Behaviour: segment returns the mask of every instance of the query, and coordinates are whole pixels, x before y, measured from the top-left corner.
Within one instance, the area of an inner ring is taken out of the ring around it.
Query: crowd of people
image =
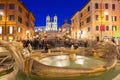
[[[54,38],[50,39],[38,38],[33,38],[35,39],[31,39],[23,40],[21,41],[23,45],[23,47],[28,49],[29,53],[30,52],[33,50],[37,50],[44,49],[47,53],[48,49],[52,48],[63,47],[67,47],[70,48],[73,44],[74,49],[77,49],[79,47],[87,47],[92,45],[95,41],[83,40],[82,40],[69,39],[68,37],[68,39],[62,38]],[[112,38],[112,42],[116,44],[117,45],[119,45],[120,43],[120,39],[118,38]]]
[[[62,39],[58,38],[48,39],[34,38],[35,39],[31,39],[23,40],[21,41],[23,45],[24,48],[28,48],[28,49],[31,53],[31,49],[36,50],[44,49],[46,51],[51,48],[62,47],[69,47],[70,49],[71,45],[74,45],[74,47],[87,47],[88,46],[88,42],[86,41],[78,41],[70,39]]]

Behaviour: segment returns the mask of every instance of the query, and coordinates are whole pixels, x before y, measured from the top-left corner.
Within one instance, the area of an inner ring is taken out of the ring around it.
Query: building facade
[[[65,37],[65,35],[70,37],[71,39],[71,28],[72,28],[71,24],[68,23],[67,20],[65,20],[63,25],[62,26],[60,32],[61,30],[61,35],[62,33]]]
[[[36,26],[34,27],[35,33],[44,32],[45,32],[45,26]]]
[[[73,39],[74,38],[78,38],[89,39],[98,40],[96,41],[107,39],[105,38],[110,39],[114,37],[120,37],[120,4],[119,0],[89,0],[88,2],[81,10],[76,12],[71,19],[72,23],[73,30],[72,28]]]
[[[0,39],[3,40],[19,40],[28,38],[34,35],[34,24],[35,18],[33,14],[26,9],[26,8],[20,0],[0,0]]]
[[[57,31],[58,26],[57,21],[58,20],[57,16],[54,16],[53,20],[52,22],[52,18],[48,15],[46,18],[46,31]]]

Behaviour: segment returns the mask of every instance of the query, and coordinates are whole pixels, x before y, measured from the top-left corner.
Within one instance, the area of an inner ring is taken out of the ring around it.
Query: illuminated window
[[[18,31],[20,34],[21,30],[21,29],[22,28],[18,27]]]
[[[117,31],[117,27],[116,26],[112,26],[112,31]]]
[[[0,34],[2,34],[2,26],[0,26]]]
[[[117,17],[116,16],[112,16],[112,21],[117,21]]]
[[[9,34],[13,34],[13,26],[10,26],[9,29]]]

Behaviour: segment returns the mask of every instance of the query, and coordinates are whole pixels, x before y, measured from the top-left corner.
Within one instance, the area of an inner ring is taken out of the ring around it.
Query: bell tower
[[[57,19],[58,19],[56,15],[54,16],[53,27],[52,26],[53,30],[57,31]]]
[[[46,18],[46,29],[45,30],[47,31],[51,29],[50,25],[51,26],[50,18],[49,14]]]
[[[57,27],[58,27],[57,23],[57,19],[58,19],[56,15],[53,17],[53,21],[51,20],[52,18],[48,15],[46,18],[46,29],[44,30],[49,31],[57,31]]]

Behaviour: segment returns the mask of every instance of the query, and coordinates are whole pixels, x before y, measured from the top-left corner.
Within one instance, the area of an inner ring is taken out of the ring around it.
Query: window
[[[105,17],[106,22],[107,21],[109,20],[109,16],[107,14]]]
[[[17,30],[19,33],[21,32],[21,28],[19,26]]]
[[[95,9],[99,9],[98,3],[95,3]]]
[[[117,31],[117,27],[115,25],[113,26],[112,27],[112,31]]]
[[[15,5],[13,4],[9,4],[9,9],[15,9]]]
[[[83,31],[81,31],[81,34],[83,34]]]
[[[90,27],[88,27],[88,31],[90,31]]]
[[[109,31],[109,26],[106,26],[106,31]]]
[[[82,12],[81,15],[80,13],[81,17],[83,16]]]
[[[2,26],[0,26],[0,34],[2,34]]]
[[[99,19],[99,15],[95,15],[95,20],[98,20]]]
[[[74,23],[74,20],[72,20],[72,23]],[[48,22],[48,21],[47,20],[47,22]]]
[[[15,15],[9,15],[8,19],[11,21],[13,21],[15,19],[14,16]]]
[[[0,9],[4,9],[5,4],[4,6],[4,4],[0,4]]]
[[[87,18],[87,23],[90,22],[90,17]]]
[[[0,15],[0,22],[2,19],[2,15]]]
[[[13,26],[10,26],[9,29],[9,34],[13,34]]]
[[[105,9],[108,9],[108,3],[105,4]]]
[[[81,23],[80,21],[80,28],[82,24]]]
[[[115,4],[112,4],[112,8],[114,11],[115,7]]]
[[[82,25],[84,25],[84,22],[82,20]]]
[[[29,18],[29,14],[27,13],[26,12],[26,17]]]
[[[117,21],[117,17],[116,16],[112,16],[112,21]]]
[[[20,17],[18,17],[18,22],[21,23],[22,23],[22,18]]]
[[[96,30],[98,31],[99,30],[99,26],[96,26]]]
[[[90,6],[88,6],[88,11],[90,11]]]
[[[22,14],[22,9],[19,5],[18,9],[20,13],[21,12]]]
[[[27,22],[25,22],[26,26],[29,26],[29,23]]]

